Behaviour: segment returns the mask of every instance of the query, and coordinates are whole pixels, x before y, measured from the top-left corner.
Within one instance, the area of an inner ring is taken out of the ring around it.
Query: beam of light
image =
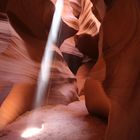
[[[52,47],[55,43],[57,38],[59,27],[60,27],[61,15],[63,8],[63,0],[57,0],[57,2],[55,4],[55,10],[53,18],[51,27],[50,32],[48,36],[48,40],[46,44],[44,55],[42,60],[40,72],[38,82],[36,94],[36,97],[34,103],[34,108],[39,107],[40,107],[42,102],[45,95],[45,94],[48,84],[50,76],[51,65],[52,61],[53,54]],[[35,127],[30,127],[24,130],[20,137],[27,138],[32,137],[36,135],[40,134],[44,127],[44,125],[43,124],[41,128]],[[31,126],[37,121],[36,118],[35,114],[33,112],[31,119],[32,120],[28,120],[29,126]],[[48,92],[47,94],[49,94]]]
[[[22,138],[26,138],[26,139],[34,136],[39,134],[43,131],[44,127],[44,124],[42,124],[41,128],[35,127],[29,128],[24,131],[21,135]]]
[[[35,103],[35,107],[39,107],[41,104],[45,95],[45,92],[47,88],[49,79],[50,77],[50,72],[52,60],[53,53],[52,49],[51,49],[54,44],[56,41],[58,33],[58,31],[60,24],[61,19],[61,15],[63,8],[63,0],[57,0],[56,4],[55,5],[55,10],[53,18],[51,27],[50,32],[49,34],[47,43],[45,49],[44,55],[42,60],[40,73],[39,75],[37,91],[36,96]]]

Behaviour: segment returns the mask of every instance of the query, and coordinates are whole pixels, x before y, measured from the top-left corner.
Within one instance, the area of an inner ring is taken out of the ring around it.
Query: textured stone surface
[[[28,139],[29,140],[80,140],[94,140],[92,139],[98,140],[102,140],[104,136],[105,124],[100,120],[96,118],[89,116],[87,111],[85,107],[84,100],[81,101],[73,102],[67,106],[61,105],[44,107],[27,113],[23,115],[19,118],[13,123],[5,128],[6,129],[1,132],[0,133],[0,140],[22,140],[25,138],[21,138],[21,135],[24,130],[32,126],[39,127],[43,124],[44,124],[44,128],[41,133]]]

